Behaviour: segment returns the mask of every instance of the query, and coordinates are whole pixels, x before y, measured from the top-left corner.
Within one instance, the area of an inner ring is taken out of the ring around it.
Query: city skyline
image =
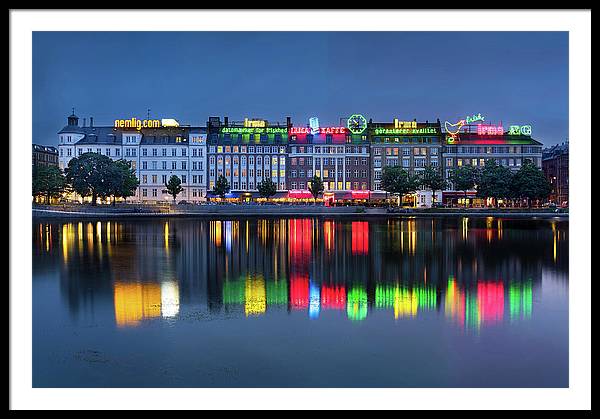
[[[533,136],[548,147],[568,139],[568,32],[193,32],[33,32],[33,143],[56,146],[58,132],[73,107],[80,119],[94,117],[94,125],[112,125],[114,119],[135,117],[144,118],[149,108],[151,118],[174,118],[185,124],[204,126],[210,116],[229,116],[230,120],[257,118],[283,122],[289,115],[294,125],[305,125],[310,117],[317,116],[323,126],[339,124],[339,118],[359,112],[376,122],[396,119],[453,120],[480,112],[491,122],[532,125]],[[444,51],[456,51],[456,45],[466,45],[460,53],[453,52],[454,61],[445,59]],[[410,56],[410,64],[406,66],[405,56]],[[305,54],[311,46],[315,54]]]

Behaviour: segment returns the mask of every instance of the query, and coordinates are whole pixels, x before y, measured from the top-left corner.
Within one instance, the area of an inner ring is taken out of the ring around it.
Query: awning
[[[289,190],[287,193],[287,198],[294,199],[312,199],[313,197],[312,193],[308,190]]]

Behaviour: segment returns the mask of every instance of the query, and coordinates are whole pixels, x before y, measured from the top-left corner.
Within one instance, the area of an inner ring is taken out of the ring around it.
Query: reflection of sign
[[[367,123],[366,119],[363,115],[357,114],[352,114],[348,119],[347,124],[347,128],[354,134],[361,134],[367,128]]]
[[[346,134],[346,127],[319,127],[317,133],[318,134]],[[314,134],[313,128],[309,127],[294,127],[290,128],[290,135],[299,134]]]
[[[248,127],[225,127],[220,130],[221,133],[238,134],[287,134],[287,128],[276,128],[268,127],[264,128],[256,127],[258,128]]]
[[[162,125],[160,120],[140,120],[134,117],[134,118],[123,120],[125,119],[118,119],[114,121],[114,128],[134,128],[140,130],[143,128],[158,128]]]
[[[250,120],[247,118],[245,118],[244,121],[244,127],[254,127],[252,128],[261,127],[266,127],[266,121],[264,120]]]
[[[504,130],[502,125],[494,126],[496,125],[490,125],[478,124],[477,127],[477,135],[502,135],[504,134]]]
[[[521,126],[517,125],[511,125],[509,129],[509,135],[522,135],[531,136],[531,131],[532,133],[531,126],[529,125],[525,125]]]

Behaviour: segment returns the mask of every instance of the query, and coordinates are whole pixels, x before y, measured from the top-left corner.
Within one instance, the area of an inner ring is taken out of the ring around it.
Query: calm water
[[[568,221],[469,218],[423,218],[348,220],[314,218],[203,220],[194,219],[33,221],[33,386],[40,387],[568,387]]]

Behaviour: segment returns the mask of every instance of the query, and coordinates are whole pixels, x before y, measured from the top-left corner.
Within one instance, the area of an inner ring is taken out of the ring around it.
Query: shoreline
[[[269,218],[278,217],[282,218],[301,217],[334,217],[357,218],[410,218],[417,217],[421,218],[434,217],[491,217],[514,218],[529,218],[533,219],[546,218],[555,218],[568,220],[569,213],[531,212],[483,211],[469,211],[443,212],[417,211],[402,213],[389,213],[384,209],[375,208],[371,209],[367,208],[364,212],[358,212],[352,207],[288,208],[266,208],[262,207],[254,208],[222,208],[206,208],[202,210],[197,209],[193,211],[179,210],[171,212],[121,212],[117,210],[111,211],[77,211],[55,210],[32,208],[32,218],[138,218],[142,219],[151,218],[204,218],[227,217],[256,218]]]

